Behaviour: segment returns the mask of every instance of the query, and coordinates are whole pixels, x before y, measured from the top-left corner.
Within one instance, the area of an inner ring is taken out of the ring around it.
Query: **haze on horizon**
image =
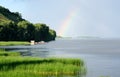
[[[33,23],[45,23],[57,32],[57,34],[66,18],[68,17],[71,12],[76,11],[73,19],[71,16],[68,27],[66,28],[63,36],[75,37],[80,36],[91,36],[95,37],[112,38],[120,38],[120,21],[119,23],[120,17],[120,0],[0,0],[0,5],[9,9],[11,10],[9,11],[20,12],[22,15],[22,17]]]

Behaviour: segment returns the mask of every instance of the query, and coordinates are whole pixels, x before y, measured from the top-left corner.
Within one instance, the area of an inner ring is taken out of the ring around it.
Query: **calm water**
[[[44,44],[39,45],[27,46],[8,46],[0,47],[1,48],[6,48],[8,50],[12,50],[16,51],[21,52],[23,56],[30,55],[30,56],[45,57],[67,57],[78,58],[82,58],[85,62],[87,69],[87,73],[86,77],[98,77],[102,76],[115,77],[120,77],[120,45],[120,40],[115,40],[111,39],[111,40],[106,39],[108,40],[103,39],[85,40],[70,39],[68,40],[64,39],[58,40]]]

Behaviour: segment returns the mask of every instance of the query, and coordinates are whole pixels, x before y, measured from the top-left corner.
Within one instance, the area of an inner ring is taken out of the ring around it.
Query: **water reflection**
[[[47,50],[49,49],[43,48],[39,48],[41,49],[30,49],[29,51],[31,54],[31,56],[40,57],[49,57],[47,56],[51,53]]]
[[[11,51],[20,52],[22,56],[27,56],[40,57],[45,57],[43,58],[48,57],[49,57],[50,53],[49,49],[45,47],[37,48],[33,48],[25,47],[27,48],[23,47],[19,48],[20,47],[16,48],[12,47],[14,48],[7,47],[9,48],[4,47],[6,48],[3,48],[7,51]]]

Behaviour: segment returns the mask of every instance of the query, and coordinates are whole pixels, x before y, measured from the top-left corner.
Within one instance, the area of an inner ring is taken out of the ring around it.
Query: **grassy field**
[[[0,77],[46,77],[51,76],[51,77],[55,76],[59,77],[67,76],[71,77],[69,76],[75,76],[83,74],[87,73],[86,72],[83,60],[70,58],[43,58],[27,57],[26,57],[17,56],[21,54],[17,54],[13,52],[7,52],[3,50],[0,50],[1,54],[2,52],[10,55],[5,56],[7,55],[1,55],[0,58]]]
[[[0,41],[0,46],[8,46],[21,45],[29,45],[31,43],[27,42],[15,41]]]

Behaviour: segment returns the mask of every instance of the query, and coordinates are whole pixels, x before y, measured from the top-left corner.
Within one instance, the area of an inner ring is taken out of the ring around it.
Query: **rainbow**
[[[75,10],[74,10],[70,11],[70,12],[67,16],[63,21],[58,30],[58,36],[67,36],[67,32],[69,28],[73,22],[76,17],[78,12]]]

